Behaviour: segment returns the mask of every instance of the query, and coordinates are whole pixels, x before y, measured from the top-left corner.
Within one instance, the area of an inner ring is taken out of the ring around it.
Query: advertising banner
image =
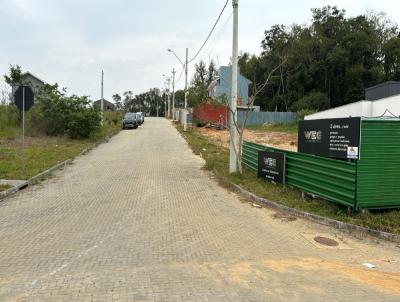
[[[258,177],[267,180],[283,184],[285,183],[285,154],[280,152],[260,151],[258,153]]]
[[[353,117],[351,118],[321,119],[317,120],[305,120],[299,122],[298,139],[298,152],[317,155],[319,156],[343,159],[359,159],[360,153],[360,117]]]

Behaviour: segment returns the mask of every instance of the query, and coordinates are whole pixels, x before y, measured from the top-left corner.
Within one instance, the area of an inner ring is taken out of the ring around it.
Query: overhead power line
[[[214,38],[209,44],[208,46],[202,53],[201,59],[203,59],[206,54],[209,56],[214,49],[216,45],[219,41],[221,37],[221,35],[224,31],[228,23],[231,19],[233,15],[233,11],[229,16],[216,34]]]
[[[226,1],[223,8],[222,9],[219,15],[210,32],[205,40],[202,45],[196,53],[194,57],[187,62],[190,63],[194,60],[196,59],[196,58],[202,50],[210,37],[212,34],[222,15],[229,1],[230,0],[226,0]]]
[[[183,72],[185,69],[185,67],[183,67],[181,71],[177,81],[174,82],[177,84],[180,82]]]

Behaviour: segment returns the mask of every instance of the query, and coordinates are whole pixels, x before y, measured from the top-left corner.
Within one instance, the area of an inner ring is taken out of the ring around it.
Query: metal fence
[[[293,112],[250,112],[247,120],[246,125],[254,125],[271,124],[282,123],[286,124],[295,123],[298,118],[297,114]],[[244,123],[246,112],[242,111],[238,111],[238,123],[242,125]]]
[[[327,158],[300,153],[277,149],[245,141],[243,145],[243,164],[252,170],[257,171],[258,161],[258,151],[266,150],[282,152],[286,154],[286,184],[300,189],[326,199],[337,202],[346,206],[355,207],[356,195],[356,163]]]

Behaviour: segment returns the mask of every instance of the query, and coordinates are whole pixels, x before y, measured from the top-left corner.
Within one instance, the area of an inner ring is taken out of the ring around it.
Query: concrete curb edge
[[[400,235],[392,233],[380,231],[352,224],[339,221],[329,218],[324,217],[314,214],[302,211],[298,209],[288,207],[258,196],[244,189],[238,185],[231,183],[230,185],[243,196],[251,199],[251,200],[260,202],[264,203],[267,207],[299,217],[304,218],[313,222],[332,227],[338,229],[347,233],[352,234],[356,233],[365,236],[363,237],[369,236],[394,242],[400,243]]]
[[[2,192],[0,192],[0,200],[1,200],[11,195],[16,193],[21,190],[29,186],[36,184],[40,179],[49,175],[56,170],[63,168],[72,162],[72,159],[68,159],[36,175],[19,185],[6,190]]]

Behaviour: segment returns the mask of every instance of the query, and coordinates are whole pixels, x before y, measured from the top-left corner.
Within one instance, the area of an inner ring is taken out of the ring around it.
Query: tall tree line
[[[152,116],[157,116],[157,106],[159,116],[163,116],[164,112],[164,102],[165,98],[158,88],[150,88],[149,91],[135,95],[134,95],[132,91],[127,91],[122,94],[122,96],[118,94],[113,94],[113,100],[117,110],[123,110],[127,112],[143,112]]]
[[[264,38],[261,43],[262,53],[258,56],[247,53],[242,53],[239,60],[240,72],[256,84],[264,82],[269,72],[278,66],[268,86],[256,97],[255,105],[261,105],[263,110],[298,111],[303,109],[314,110],[320,110],[345,104],[364,99],[365,88],[369,87],[388,80],[400,80],[400,38],[398,26],[386,18],[385,14],[370,12],[354,17],[346,17],[345,11],[336,7],[326,6],[326,7],[311,9],[312,19],[311,24],[305,25],[294,24],[290,26],[276,25],[265,31]]]

